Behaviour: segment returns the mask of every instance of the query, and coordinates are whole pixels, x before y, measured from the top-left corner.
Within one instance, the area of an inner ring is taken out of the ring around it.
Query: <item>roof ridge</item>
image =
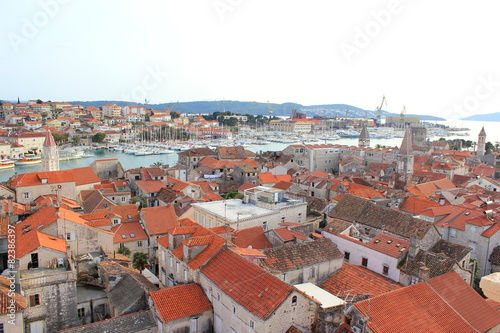
[[[481,331],[478,330],[467,320],[445,299],[436,291],[430,283],[426,282],[425,283],[426,285],[450,308],[466,323],[475,331],[480,333]]]

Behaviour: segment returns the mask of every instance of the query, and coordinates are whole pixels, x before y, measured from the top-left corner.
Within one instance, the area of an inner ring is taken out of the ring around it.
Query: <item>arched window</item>
[[[292,306],[296,306],[297,304],[297,296],[293,296],[292,299]]]

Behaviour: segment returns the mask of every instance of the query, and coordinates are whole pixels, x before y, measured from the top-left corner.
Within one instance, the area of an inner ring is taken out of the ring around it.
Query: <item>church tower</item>
[[[55,171],[59,170],[59,157],[57,147],[53,138],[52,134],[48,131],[43,145],[42,158],[42,171],[46,172],[47,171]]]
[[[411,129],[407,128],[405,132],[404,136],[397,158],[397,168],[396,173],[403,175],[413,175],[414,158],[412,146],[412,140]]]
[[[479,158],[482,158],[485,154],[486,138],[486,134],[483,126],[478,136],[477,149],[476,153]]]
[[[366,126],[363,126],[358,140],[358,146],[362,148],[369,147],[370,145],[370,137],[367,129]]]

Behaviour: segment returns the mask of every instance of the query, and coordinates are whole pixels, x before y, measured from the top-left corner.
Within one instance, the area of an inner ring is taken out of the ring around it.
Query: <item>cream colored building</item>
[[[292,196],[281,190],[259,186],[245,191],[245,196],[243,200],[238,199],[222,200],[210,202],[200,202],[192,204],[194,211],[194,219],[203,226],[208,228],[218,226],[227,225],[237,230],[261,225],[266,230],[274,229],[279,227],[279,223],[288,222],[304,223],[306,218],[307,206],[304,198]]]

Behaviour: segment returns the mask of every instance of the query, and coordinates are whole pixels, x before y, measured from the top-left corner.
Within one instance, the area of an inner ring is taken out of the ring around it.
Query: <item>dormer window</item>
[[[47,178],[42,178],[41,181],[42,184],[46,184],[48,182]]]

